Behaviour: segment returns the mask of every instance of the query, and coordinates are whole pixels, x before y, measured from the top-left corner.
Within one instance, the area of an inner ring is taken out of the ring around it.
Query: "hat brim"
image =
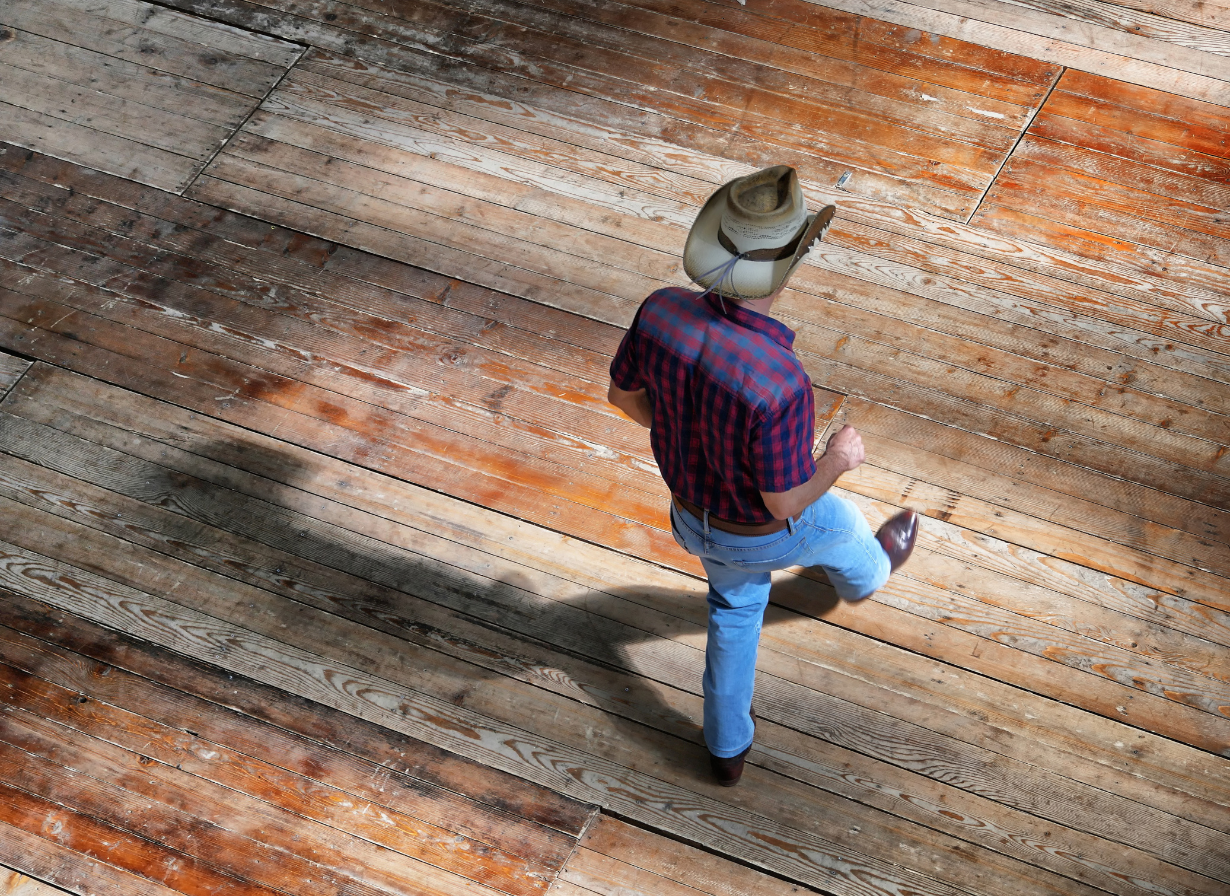
[[[719,243],[718,234],[730,187],[728,183],[711,195],[696,218],[686,240],[683,255],[684,270],[689,278],[703,288],[718,291],[726,297],[752,299],[767,296],[783,284],[799,265],[811,246],[826,230],[836,210],[834,206],[828,206],[820,212],[807,217],[806,231],[794,254],[775,261],[758,261],[742,260],[735,264],[719,285],[715,283],[723,266],[735,257]]]

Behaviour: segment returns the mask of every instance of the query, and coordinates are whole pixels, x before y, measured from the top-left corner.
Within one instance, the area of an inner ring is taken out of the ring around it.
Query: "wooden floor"
[[[4,0],[0,27],[0,892],[18,894],[738,896],[817,892],[839,896],[1226,896],[1230,891],[1230,9],[1220,0],[621,0]],[[678,254],[698,206],[724,180],[783,161],[799,168],[809,200],[839,206],[835,224],[776,306],[816,387],[819,432],[850,422],[864,435],[869,461],[838,484],[876,526],[902,506],[925,514],[915,557],[868,603],[842,605],[820,574],[796,569],[777,575],[759,654],[757,742],[739,788],[710,783],[700,731],[705,605],[699,566],[674,545],[646,432],[605,404],[610,357],[643,296],[685,281]]]

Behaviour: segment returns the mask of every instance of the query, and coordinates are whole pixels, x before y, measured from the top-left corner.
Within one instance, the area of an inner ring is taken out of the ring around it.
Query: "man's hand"
[[[777,493],[761,492],[761,497],[770,513],[777,519],[793,518],[828,491],[841,475],[858,467],[865,460],[865,451],[861,437],[853,427],[846,425],[829,439],[824,453],[816,462],[816,471],[811,479],[787,492]]]
[[[848,472],[857,468],[865,459],[865,451],[861,437],[853,427],[847,424],[831,437],[828,442],[822,458],[828,458],[833,465],[838,469],[838,473]]]

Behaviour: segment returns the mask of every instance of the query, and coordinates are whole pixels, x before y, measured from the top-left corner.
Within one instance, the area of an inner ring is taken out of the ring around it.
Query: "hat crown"
[[[787,166],[775,166],[731,182],[721,220],[721,229],[740,252],[786,245],[802,228],[807,221],[807,210],[795,170]]]

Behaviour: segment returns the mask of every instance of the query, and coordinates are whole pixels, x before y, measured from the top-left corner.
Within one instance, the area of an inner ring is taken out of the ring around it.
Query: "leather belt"
[[[774,520],[761,524],[747,524],[724,520],[710,514],[708,521],[711,527],[730,534],[747,535],[762,535],[769,534],[783,530],[788,527],[788,520]],[[677,495],[673,495],[673,501],[678,508],[686,510],[699,519],[704,520],[705,511],[697,505]],[[792,521],[797,522],[797,517]]]

